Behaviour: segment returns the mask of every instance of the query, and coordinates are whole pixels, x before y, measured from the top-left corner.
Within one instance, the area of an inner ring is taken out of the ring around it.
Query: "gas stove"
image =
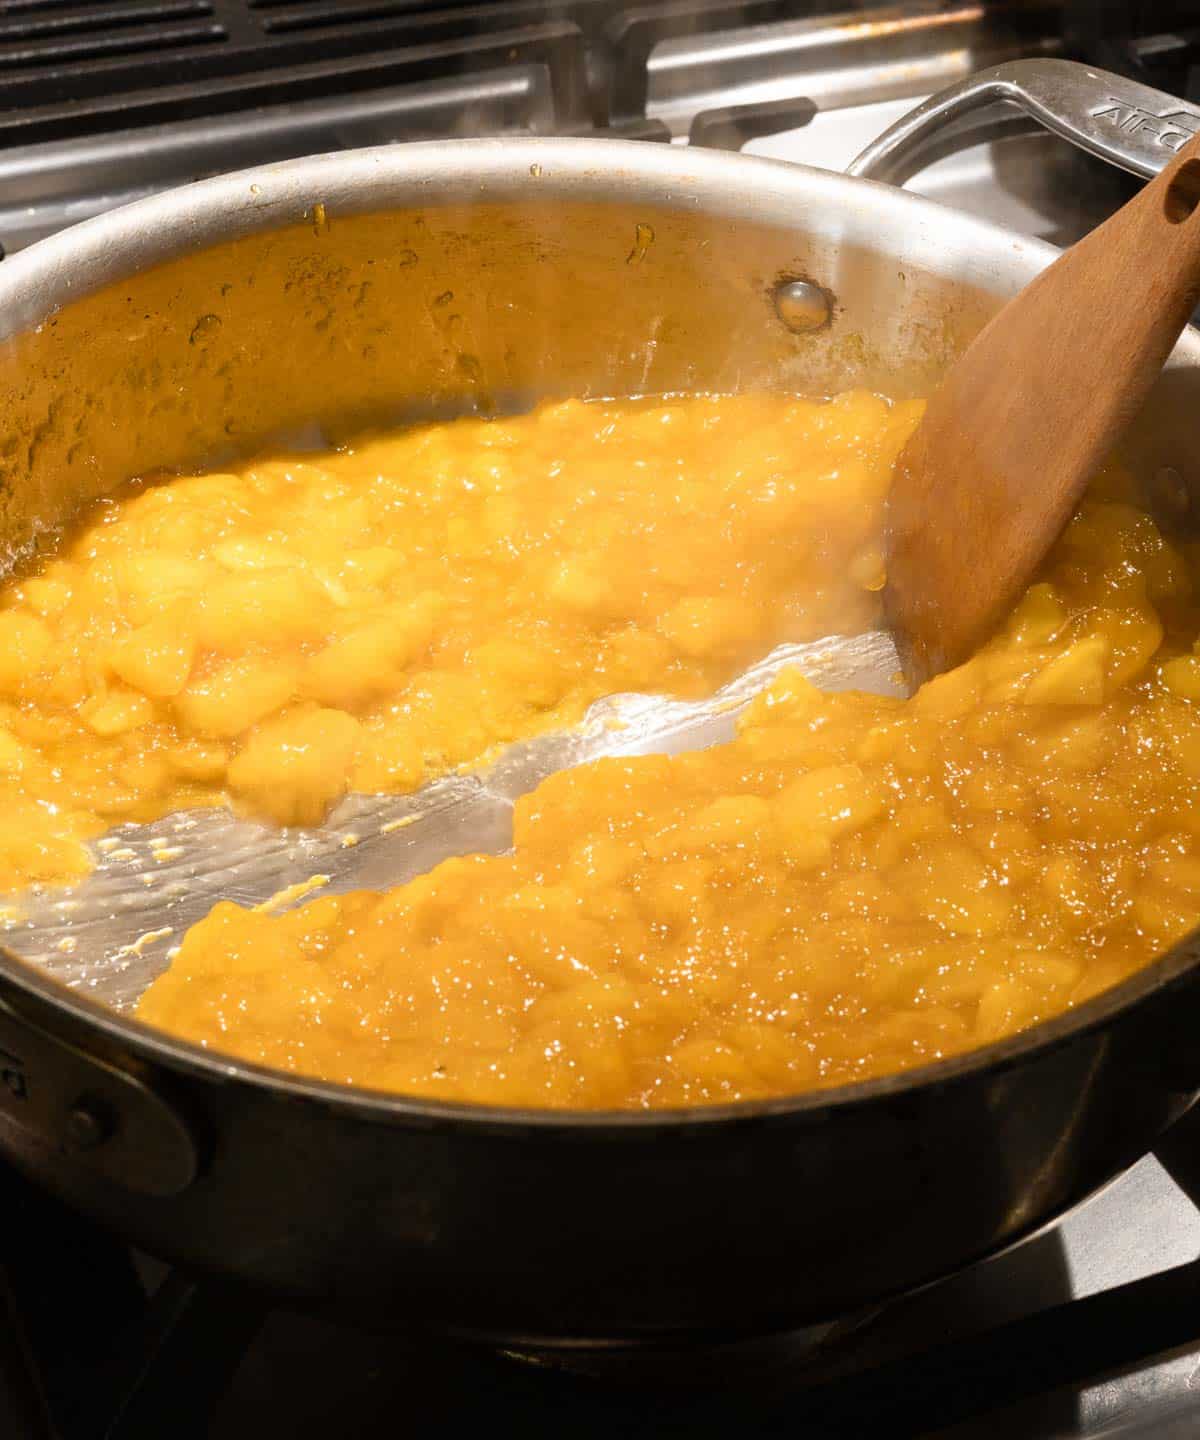
[[[851,0],[835,11],[817,0],[497,0],[432,4],[415,0],[5,0],[0,7],[0,243],[10,252],[69,224],[153,191],[221,172],[324,150],[463,135],[607,133],[635,139],[741,148],[837,170],[912,103],[980,68],[1014,58],[1063,54],[1086,57],[1177,94],[1198,92],[1195,0],[917,0],[887,6]],[[1105,213],[1122,193],[1109,173],[1042,137],[1021,137],[931,166],[912,187],[1060,242]]]
[[[0,1434],[43,1440],[363,1436],[486,1426],[503,1434],[754,1435],[1003,1437],[1196,1436],[1200,1427],[1200,1112],[1193,1112],[1141,1163],[1060,1224],[1011,1251],[893,1304],[798,1335],[677,1353],[589,1355],[572,1368],[540,1355],[500,1355],[446,1341],[350,1332],[135,1254],[1,1170],[0,1295],[10,1322],[0,1329]],[[146,193],[222,171],[319,151],[460,135],[611,134],[651,143],[718,146],[839,170],[909,107],[978,69],[1010,59],[1059,55],[1089,60],[1193,101],[1200,100],[1200,7],[1192,0],[924,0],[898,5],[853,4],[834,14],[816,0],[510,0],[432,5],[399,0],[3,0],[0,4],[0,243],[10,253],[64,226]],[[1070,243],[1120,204],[1136,182],[1043,133],[1005,133],[940,156],[907,182],[920,193],[1059,244]]]

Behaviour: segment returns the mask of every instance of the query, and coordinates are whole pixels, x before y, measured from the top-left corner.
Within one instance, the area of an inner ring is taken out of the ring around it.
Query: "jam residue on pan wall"
[[[889,469],[920,411],[860,393],[823,405],[772,395],[615,404],[557,403],[520,418],[424,426],[333,454],[275,459],[242,470],[131,486],[95,508],[0,590],[0,889],[77,878],[92,868],[86,841],[121,821],[147,821],[185,807],[228,802],[278,823],[315,824],[346,791],[399,793],[484,758],[506,742],[574,724],[599,696],[648,689],[693,698],[710,692],[780,641],[862,629],[874,618],[883,573],[877,544]]]
[[[1200,612],[1193,593],[1196,555],[1170,545],[1131,500],[1133,482],[1115,466],[1102,474],[1045,568],[998,636],[967,663],[905,700],[822,692],[790,673],[746,711],[734,742],[690,755],[600,760],[557,775],[518,804],[513,854],[453,859],[398,890],[320,898],[277,917],[222,904],[188,934],[171,968],[143,997],[141,1018],[225,1052],[308,1074],[424,1096],[545,1107],[648,1107],[714,1103],[789,1093],[897,1071],[980,1045],[1071,1007],[1127,976],[1200,921]],[[563,487],[561,538],[527,578],[523,548],[475,625],[436,709],[410,706],[418,742],[388,708],[378,742],[360,719],[352,760],[329,762],[353,784],[417,776],[415,760],[393,773],[377,756],[429,748],[437,714],[450,726],[438,763],[478,752],[530,714],[529,686],[550,675],[536,714],[562,719],[560,649],[567,643],[570,705],[617,685],[702,688],[743,652],[799,630],[866,623],[879,582],[877,532],[890,462],[919,413],[858,394],[823,407],[772,397],[599,410],[571,406],[500,426],[501,446],[482,424],[433,431],[450,504],[437,535],[467,557],[490,551],[489,508],[519,505],[525,467]],[[243,755],[275,744],[276,726],[315,724],[342,695],[303,699],[249,732]],[[525,639],[494,681],[473,657],[513,628]],[[499,455],[511,484],[480,501],[462,481],[492,474]],[[478,728],[460,740],[451,692]],[[352,461],[327,460],[319,472],[337,478]],[[439,673],[422,660],[417,694]],[[464,501],[475,520],[448,530]],[[437,607],[426,644],[440,650]],[[506,584],[519,586],[520,604],[500,600]]]

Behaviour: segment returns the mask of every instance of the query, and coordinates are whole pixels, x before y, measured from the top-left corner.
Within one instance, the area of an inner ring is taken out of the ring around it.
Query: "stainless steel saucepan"
[[[146,889],[106,861],[87,895],[42,897],[0,958],[0,1143],[8,1157],[46,1186],[161,1257],[368,1321],[559,1346],[766,1330],[826,1319],[929,1280],[1029,1235],[1135,1160],[1200,1091],[1200,953],[1192,940],[1081,1009],[996,1045],[901,1076],[767,1103],[649,1114],[530,1112],[412,1100],[302,1079],[227,1059],[144,1027],[121,1008],[163,960],[110,942],[120,927],[148,930]],[[521,403],[532,397],[771,387],[823,393],[862,384],[896,394],[925,393],[986,318],[1054,256],[1051,248],[862,177],[893,175],[943,131],[1019,111],[1128,169],[1150,175],[1200,122],[1198,112],[1132,83],[1054,60],[1004,66],[924,105],[856,161],[854,177],[693,149],[586,140],[457,141],[332,154],[215,179],[140,202],[43,241],[0,266],[0,537],[14,558],[36,532],[137,472],[209,462],[315,426],[330,437],[406,415]],[[1145,474],[1169,466],[1200,495],[1200,336],[1185,335],[1133,439]],[[175,879],[173,914],[239,885],[237,847]],[[280,882],[307,856],[276,846]],[[54,929],[75,939],[74,954],[40,943]]]

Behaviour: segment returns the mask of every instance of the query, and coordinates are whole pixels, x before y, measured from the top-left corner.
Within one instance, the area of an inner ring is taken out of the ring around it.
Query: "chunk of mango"
[[[355,718],[340,710],[320,708],[289,713],[257,730],[228,765],[227,780],[231,792],[245,802],[254,813],[264,815],[283,825],[317,823],[332,803],[344,793],[360,740],[360,727]]]
[[[1101,635],[1088,635],[1076,641],[1048,662],[1025,688],[1023,698],[1026,704],[1065,706],[1102,704],[1105,696],[1106,668],[1110,652],[1109,640]]]

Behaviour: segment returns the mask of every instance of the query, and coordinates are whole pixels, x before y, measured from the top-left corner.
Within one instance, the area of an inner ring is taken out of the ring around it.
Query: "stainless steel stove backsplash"
[[[307,153],[444,136],[569,133],[633,124],[636,133],[683,140],[697,115],[712,109],[808,96],[819,110],[811,125],[753,145],[764,153],[838,170],[905,107],[974,70],[1006,59],[1064,53],[1078,33],[1069,0],[921,0],[883,6],[866,0],[643,0],[485,0],[468,8],[348,6],[341,0],[302,0],[282,9],[244,0],[197,0],[185,29],[167,24],[157,0],[124,0],[119,17],[103,4],[64,16],[40,7],[0,5],[0,244],[10,253],[55,230],[147,193],[224,171]],[[1123,182],[1041,137],[983,147],[938,163],[913,184],[939,199],[1060,243],[1073,239],[1121,202]],[[1162,23],[1173,19],[1179,0],[1162,0]],[[1183,43],[1173,30],[1153,52]]]

